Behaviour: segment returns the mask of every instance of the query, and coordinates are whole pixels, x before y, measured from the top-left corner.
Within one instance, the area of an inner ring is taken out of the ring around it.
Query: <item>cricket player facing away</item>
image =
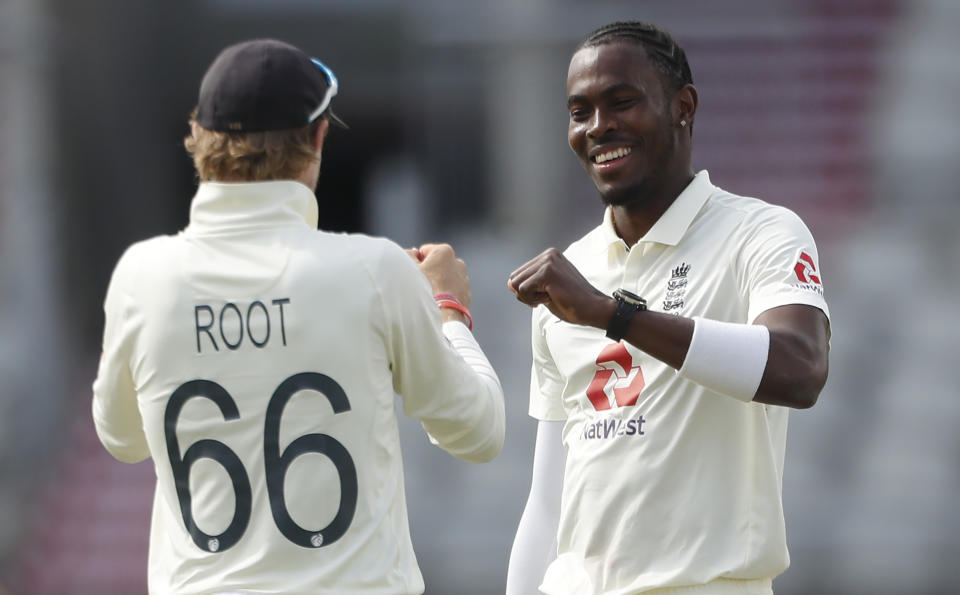
[[[514,542],[508,573],[507,595],[552,594],[770,594],[773,579],[789,566],[781,494],[788,408],[811,408],[827,378],[830,329],[816,247],[807,226],[791,211],[714,187],[706,171],[694,172],[691,166],[692,135],[698,99],[684,52],[668,34],[649,24],[628,22],[610,24],[590,34],[573,53],[567,76],[568,142],[607,205],[600,225],[562,252],[550,248],[509,275],[508,285],[519,300],[533,307],[530,414],[539,420],[530,495]]]
[[[93,416],[100,439],[111,454],[128,463],[153,458],[157,480],[150,533],[149,588],[151,593],[415,594],[425,590],[409,535],[394,393],[400,393],[405,414],[420,419],[431,440],[456,457],[473,462],[489,461],[500,451],[504,437],[504,398],[498,379],[468,328],[470,293],[465,265],[448,245],[427,245],[406,252],[386,239],[317,231],[316,184],[329,123],[343,124],[329,107],[339,85],[328,66],[281,41],[255,40],[226,48],[206,71],[187,144],[201,178],[186,228],[177,235],[158,237],[131,245],[117,264],[106,295],[103,356],[94,385]]]

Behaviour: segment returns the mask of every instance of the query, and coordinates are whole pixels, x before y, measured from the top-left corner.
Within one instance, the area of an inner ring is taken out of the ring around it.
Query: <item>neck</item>
[[[612,211],[614,226],[617,233],[630,248],[638,242],[656,223],[693,179],[695,174],[689,169],[682,175],[673,176],[658,187],[642,190],[636,199],[626,204],[613,206]]]
[[[320,171],[320,163],[318,158],[310,164],[307,168],[294,178],[308,187],[311,191],[315,191],[317,187]]]

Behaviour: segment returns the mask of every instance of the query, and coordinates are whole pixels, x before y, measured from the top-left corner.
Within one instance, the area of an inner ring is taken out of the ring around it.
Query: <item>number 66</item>
[[[351,523],[356,509],[358,490],[356,469],[352,459],[342,443],[327,434],[312,433],[295,438],[282,453],[279,447],[280,422],[284,409],[292,396],[302,390],[315,390],[327,397],[335,414],[350,410],[349,401],[341,386],[329,376],[308,372],[292,375],[277,387],[268,403],[264,428],[264,462],[266,483],[271,511],[277,528],[291,542],[306,548],[316,548],[331,544],[343,536]],[[208,398],[217,405],[225,421],[239,419],[239,413],[235,401],[221,385],[209,380],[198,379],[183,383],[171,396],[164,413],[164,431],[182,517],[193,542],[203,550],[211,552],[225,551],[237,543],[243,535],[249,522],[251,511],[251,486],[246,470],[239,458],[227,445],[217,440],[204,439],[194,442],[181,456],[176,431],[176,425],[183,406],[192,397]],[[312,452],[326,455],[336,467],[341,487],[340,506],[334,519],[324,528],[318,531],[304,529],[294,522],[286,507],[283,489],[286,471],[297,457]],[[193,519],[189,477],[190,467],[200,458],[209,458],[224,467],[230,477],[235,495],[235,511],[227,529],[219,535],[209,535],[199,529]]]

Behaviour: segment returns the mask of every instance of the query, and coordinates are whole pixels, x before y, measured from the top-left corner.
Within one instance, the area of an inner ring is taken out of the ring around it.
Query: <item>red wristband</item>
[[[462,304],[462,303],[457,297],[452,294],[448,293],[438,293],[433,296],[436,301],[448,300],[446,301],[452,301],[457,303]]]
[[[438,307],[443,308],[447,308],[459,311],[468,319],[468,327],[472,332],[473,324],[472,317],[468,309],[458,301],[443,299],[438,299],[437,302]]]

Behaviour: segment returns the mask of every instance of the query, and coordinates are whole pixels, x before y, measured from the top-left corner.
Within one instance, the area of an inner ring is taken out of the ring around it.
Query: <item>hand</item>
[[[530,306],[543,304],[557,317],[567,322],[605,329],[616,308],[616,301],[594,288],[564,256],[560,251],[554,248],[550,248],[515,270],[508,278],[507,286],[516,296],[518,300]]]
[[[470,285],[466,270],[466,263],[461,259],[456,257],[454,250],[449,244],[425,244],[417,248],[406,249],[407,253],[418,262],[418,266],[430,283],[434,294],[443,293],[449,293],[456,297],[465,307],[469,307],[472,298],[470,290]]]

